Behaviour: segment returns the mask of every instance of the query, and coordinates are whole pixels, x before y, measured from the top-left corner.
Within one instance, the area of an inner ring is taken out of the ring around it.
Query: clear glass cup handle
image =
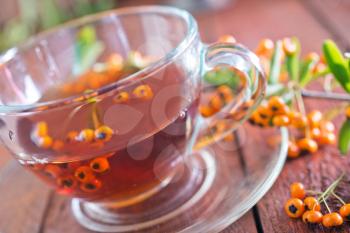
[[[260,103],[265,95],[266,85],[266,79],[259,62],[259,58],[253,53],[242,45],[234,43],[216,43],[204,47],[202,58],[203,69],[202,70],[203,74],[201,99],[200,108],[204,103],[204,107],[207,107],[204,100],[214,101],[213,96],[217,95],[218,87],[225,91],[225,85],[216,85],[207,82],[204,77],[207,73],[219,67],[225,67],[230,70],[235,74],[232,81],[237,85],[236,89],[232,90],[232,97],[228,96],[228,99],[221,108],[211,115],[204,116],[201,114],[195,125],[192,139],[190,142],[192,149],[197,150],[209,145],[223,138],[231,133],[245,120],[250,116],[252,112]],[[219,97],[225,98],[225,93],[220,93]]]

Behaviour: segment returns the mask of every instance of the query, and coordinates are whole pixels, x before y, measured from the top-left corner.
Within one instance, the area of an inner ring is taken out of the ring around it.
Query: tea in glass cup
[[[76,219],[88,229],[103,232],[122,232],[148,229],[175,218],[194,205],[198,205],[215,178],[215,157],[205,151],[205,147],[228,135],[242,123],[261,100],[265,89],[265,79],[256,56],[244,47],[235,43],[217,43],[209,46],[201,43],[195,19],[185,11],[170,7],[150,6],[114,10],[76,20],[37,36],[23,45],[8,51],[0,57],[0,85],[2,89],[0,96],[0,137],[4,144],[18,161],[59,193],[73,197],[72,208]]]

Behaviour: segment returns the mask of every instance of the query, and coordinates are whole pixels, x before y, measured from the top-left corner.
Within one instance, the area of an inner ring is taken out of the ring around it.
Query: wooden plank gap
[[[256,228],[258,233],[264,233],[263,227],[261,221],[259,211],[257,206],[258,205],[254,206],[252,210],[253,213],[253,217],[255,222]]]
[[[45,223],[47,219],[48,214],[53,201],[54,195],[55,194],[53,190],[50,190],[49,195],[47,199],[46,205],[43,211],[42,216],[40,220],[40,227],[38,231],[38,233],[44,233],[44,229]]]

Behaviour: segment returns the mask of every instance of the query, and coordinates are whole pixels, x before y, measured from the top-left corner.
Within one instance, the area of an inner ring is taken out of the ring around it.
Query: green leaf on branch
[[[268,80],[269,84],[275,84],[279,82],[279,78],[281,70],[281,66],[282,66],[281,62],[282,54],[282,40],[281,42],[280,40],[275,43],[275,47],[271,62],[270,68],[270,72]]]
[[[97,40],[96,33],[94,28],[90,26],[84,26],[79,32],[77,36],[77,40],[75,46],[75,61],[73,69],[73,74],[78,75],[84,72],[90,68],[94,64],[95,64],[98,58],[102,53],[104,49],[103,43]]]
[[[301,72],[300,79],[299,83],[301,87],[305,87],[311,80],[312,82],[313,77],[312,73],[317,64],[319,60],[319,58],[311,58],[307,60],[302,66]]]
[[[343,124],[341,128],[339,133],[338,146],[339,149],[342,154],[345,155],[349,152],[350,148],[350,119],[347,119]]]
[[[323,52],[330,70],[333,74],[336,79],[344,89],[346,91],[350,94],[350,71],[348,66],[347,61],[340,50],[335,43],[331,40],[326,40],[323,45]]]
[[[286,56],[286,64],[288,73],[291,80],[298,81],[299,73],[299,60],[301,48],[300,41],[295,37],[294,36],[291,40],[296,46],[296,52],[290,55],[288,53]]]
[[[217,70],[213,70],[208,72],[204,75],[204,81],[207,82],[207,83],[215,86],[226,85],[230,86],[232,89],[236,89],[239,85],[240,81],[240,77],[233,71],[230,69],[226,67],[223,67]]]

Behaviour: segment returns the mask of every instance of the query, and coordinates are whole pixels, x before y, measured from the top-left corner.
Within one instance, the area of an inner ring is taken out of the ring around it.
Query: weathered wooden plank
[[[21,167],[14,161],[9,163],[6,167],[1,170],[0,175],[0,233],[35,233],[40,232],[41,224],[50,193],[49,189],[35,177]]]
[[[309,11],[315,18],[319,22],[321,26],[331,33],[333,37],[341,46],[349,51],[350,49],[350,18],[349,14],[350,10],[350,2],[346,0],[304,0],[306,1],[301,1]]]
[[[215,23],[216,31],[219,35],[226,34],[232,34],[236,37],[238,41],[253,49],[257,46],[259,40],[265,38],[278,39],[289,36],[298,36],[302,42],[302,46],[306,48],[303,52],[320,51],[321,45],[324,39],[330,37],[326,29],[322,28],[319,23],[305,8],[299,1],[291,0],[267,0],[263,1],[259,0],[254,0],[244,1],[240,0],[226,7],[222,10],[217,11],[215,15],[212,19]]]

